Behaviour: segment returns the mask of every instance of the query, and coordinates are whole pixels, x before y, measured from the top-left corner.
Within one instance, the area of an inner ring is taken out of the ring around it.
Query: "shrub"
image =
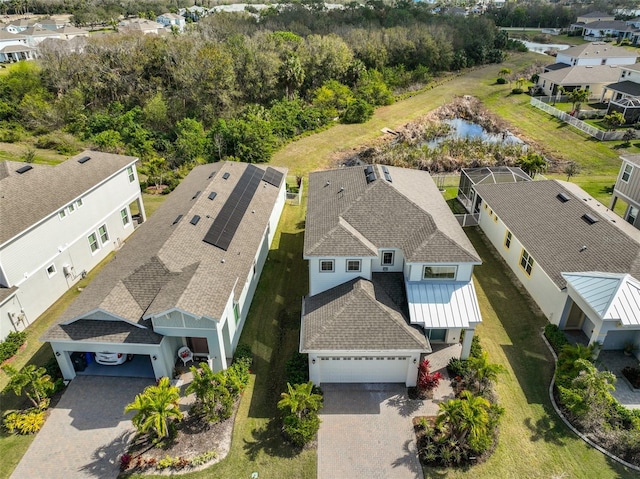
[[[0,128],[0,141],[8,143],[15,143],[20,141],[25,135],[24,129],[20,126],[11,123],[5,127]]]
[[[249,360],[249,365],[251,365],[253,361],[253,355],[251,347],[244,343],[242,343],[237,345],[233,358],[234,362],[244,358]]]
[[[483,356],[482,355],[483,350],[481,345],[479,336],[475,335],[472,339],[472,344],[470,350],[470,357],[475,357],[479,358]]]
[[[38,148],[47,149],[52,149],[62,154],[69,155],[77,153],[81,148],[76,139],[72,135],[59,131],[57,131],[38,137],[35,142],[35,146]]]
[[[496,80],[496,82],[497,84],[502,85],[506,84],[508,82],[507,79],[501,77]]]
[[[557,354],[560,352],[563,346],[569,343],[564,334],[557,325],[551,324],[547,324],[544,329],[544,334],[547,339],[556,353]]]
[[[308,355],[303,353],[295,352],[291,358],[287,361],[285,369],[286,371],[287,382],[291,384],[301,384],[309,381],[308,359]]]
[[[24,411],[14,411],[5,415],[3,422],[5,429],[10,433],[15,433],[23,435],[33,434],[39,431],[44,423],[44,410],[34,408]]]
[[[23,331],[19,332],[11,331],[7,336],[3,342],[0,342],[0,363],[10,358],[16,354],[20,347],[26,340],[26,332]]]
[[[299,418],[296,414],[289,414],[284,419],[284,423],[283,432],[288,441],[294,445],[299,447],[303,447],[314,439],[320,427],[320,420],[316,413],[311,413]]]
[[[363,123],[370,119],[373,115],[374,107],[364,100],[360,99],[356,99],[348,105],[344,113],[341,118],[341,122],[347,124]]]
[[[434,390],[438,386],[440,381],[442,377],[441,373],[437,372],[433,373],[430,372],[430,364],[428,359],[424,359],[421,363],[419,367],[418,374],[417,387],[420,394],[424,396],[425,394]]]
[[[521,88],[513,88],[512,90],[512,94],[521,94],[523,93],[523,89]]]
[[[127,470],[131,462],[132,458],[133,457],[129,454],[124,454],[120,456],[120,471],[123,472]]]
[[[459,359],[461,358],[452,357],[449,361],[447,365],[447,370],[451,378],[456,376],[463,377],[468,373],[469,369],[467,360]]]
[[[212,451],[208,451],[196,456],[191,459],[191,465],[194,466],[199,466],[205,464],[210,461],[216,458],[218,453],[214,450],[210,450]]]

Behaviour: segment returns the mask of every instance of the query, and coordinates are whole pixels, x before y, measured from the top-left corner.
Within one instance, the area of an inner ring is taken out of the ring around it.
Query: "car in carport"
[[[104,352],[95,352],[95,359],[96,363],[103,365],[119,365],[124,363],[133,359],[133,354],[118,353]]]

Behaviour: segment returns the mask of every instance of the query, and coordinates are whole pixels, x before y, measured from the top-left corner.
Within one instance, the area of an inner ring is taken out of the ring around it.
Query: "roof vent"
[[[230,176],[230,173],[229,172],[225,172],[223,175],[223,179],[227,180]]]
[[[598,219],[590,214],[588,213],[586,213],[582,215],[582,217],[586,222],[590,224],[594,224],[598,222]]]
[[[193,195],[192,200],[197,198],[200,195],[201,191],[199,190]]]
[[[213,200],[217,195],[217,193],[216,192],[212,192],[208,195],[208,199]]]
[[[190,222],[192,225],[196,225],[199,221],[200,220],[200,216],[198,215],[194,215]]]
[[[213,178],[216,174],[215,170],[214,172],[213,172],[208,176],[208,180],[209,179]]]
[[[33,167],[30,165],[26,165],[17,169],[16,171],[18,174],[22,174],[32,169]]]
[[[83,156],[77,160],[78,163],[83,164],[90,160],[92,158],[89,156]]]
[[[374,167],[370,165],[366,167],[364,171],[367,183],[368,184],[376,180],[377,178],[373,168]]]
[[[382,166],[382,170],[386,181],[390,182],[391,184],[392,180],[392,179],[388,169],[386,166]]]
[[[184,216],[181,214],[179,215],[175,218],[175,219],[172,224],[173,225],[177,224],[181,219]]]
[[[556,195],[559,200],[563,203],[565,203],[569,201],[570,199],[570,197],[566,194],[563,192],[561,192]]]

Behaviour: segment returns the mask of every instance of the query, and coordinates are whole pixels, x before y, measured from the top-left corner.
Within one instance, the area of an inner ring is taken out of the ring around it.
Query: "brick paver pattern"
[[[32,443],[13,473],[10,479],[115,479],[119,473],[119,456],[125,452],[128,443],[133,436],[134,430],[130,420],[131,414],[125,415],[123,411],[125,406],[148,385],[152,383],[153,379],[91,376],[77,376],[70,384],[57,405],[53,408],[45,424]]]

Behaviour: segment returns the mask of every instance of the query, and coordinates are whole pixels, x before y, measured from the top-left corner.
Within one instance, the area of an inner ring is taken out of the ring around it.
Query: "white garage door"
[[[380,357],[376,356],[362,357],[353,357],[319,356],[322,383],[366,383],[370,382],[389,383],[405,383],[410,357]]]

